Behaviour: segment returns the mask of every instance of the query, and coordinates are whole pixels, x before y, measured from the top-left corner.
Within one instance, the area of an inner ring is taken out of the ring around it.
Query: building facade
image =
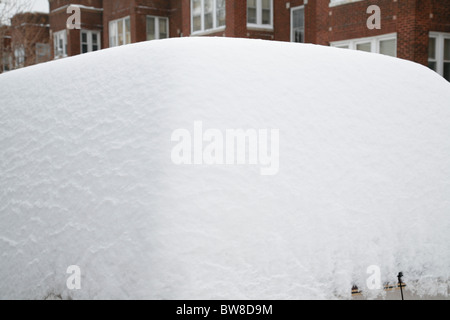
[[[130,43],[172,37],[201,36],[215,36],[253,38],[270,40],[303,42],[386,54],[413,61],[430,67],[450,81],[450,0],[102,0],[49,0],[51,37],[53,42],[53,57],[60,58]],[[81,29],[67,29],[66,24],[69,15],[67,9],[70,5],[77,6],[81,12]],[[380,28],[368,28],[367,21],[373,12],[367,10],[372,5],[376,5],[380,10]]]
[[[0,26],[0,36],[2,40],[0,44],[1,63],[0,73],[48,61],[52,58],[50,42],[50,34],[49,15],[45,13],[28,13],[18,13],[11,18],[11,25]]]

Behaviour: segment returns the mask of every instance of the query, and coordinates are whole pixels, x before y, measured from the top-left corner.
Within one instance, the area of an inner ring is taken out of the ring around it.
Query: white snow
[[[0,299],[86,298],[219,299],[258,299],[349,298],[353,283],[364,289],[369,265],[379,265],[383,281],[395,282],[397,273],[401,270],[410,289],[420,295],[448,295],[450,279],[450,84],[424,66],[387,56],[312,45],[223,38],[185,38],[140,43],[42,64],[0,75]],[[201,121],[206,129],[280,129],[280,167],[277,175],[263,177],[255,165],[175,165],[171,160],[171,133],[178,128],[192,129],[195,121]],[[81,290],[68,290],[66,268],[77,264],[81,270]],[[368,298],[385,293],[365,289]]]

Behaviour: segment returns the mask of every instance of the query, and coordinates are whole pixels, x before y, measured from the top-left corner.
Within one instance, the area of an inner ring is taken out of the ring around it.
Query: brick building
[[[64,57],[124,44],[170,37],[197,36],[218,36],[256,38],[271,40],[305,42],[392,55],[427,65],[450,80],[450,0],[102,0],[49,0],[50,8],[50,21],[55,58]],[[81,30],[70,30],[65,27],[68,16],[67,9],[70,4],[80,7],[81,13]],[[377,5],[381,11],[381,29],[370,29],[366,26],[371,13],[366,11],[370,5]]]
[[[51,52],[49,30],[50,30],[49,19],[49,15],[44,13],[21,13],[14,15],[11,19],[11,24],[10,28],[11,36],[12,64],[12,68],[19,68],[36,64],[48,61],[51,59]]]
[[[1,73],[12,70],[12,59],[11,40],[11,36],[10,27],[6,26],[0,26],[0,62],[1,60],[0,73]]]

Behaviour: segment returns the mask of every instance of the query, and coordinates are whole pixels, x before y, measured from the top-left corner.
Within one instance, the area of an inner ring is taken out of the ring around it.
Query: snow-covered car
[[[313,45],[224,38],[184,38],[139,43],[54,61],[0,75],[0,299],[90,298],[213,299],[259,299],[350,298],[353,285],[361,288],[365,298],[384,297],[385,291],[370,288],[370,284],[396,283],[398,273],[402,271],[410,292],[420,295],[448,297],[450,256],[450,84],[433,71],[412,62],[381,55]]]

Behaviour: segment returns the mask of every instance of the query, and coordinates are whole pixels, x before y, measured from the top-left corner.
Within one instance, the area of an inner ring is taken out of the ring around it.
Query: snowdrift
[[[0,75],[0,299],[90,298],[149,299],[319,299],[350,298],[352,284],[365,290],[369,266],[379,266],[382,282],[394,283],[400,270],[409,288],[420,295],[448,295],[450,274],[450,84],[433,72],[417,64],[385,56],[312,45],[220,38],[186,38],[141,43],[55,61]],[[192,132],[199,121],[207,129],[225,132],[229,129],[279,130],[279,170],[273,175],[261,175],[259,164],[176,165],[170,157],[177,143],[170,139],[177,128]],[[81,269],[81,290],[69,290],[65,283],[71,275],[65,272],[73,264]],[[384,292],[366,289],[365,294],[371,297]]]

